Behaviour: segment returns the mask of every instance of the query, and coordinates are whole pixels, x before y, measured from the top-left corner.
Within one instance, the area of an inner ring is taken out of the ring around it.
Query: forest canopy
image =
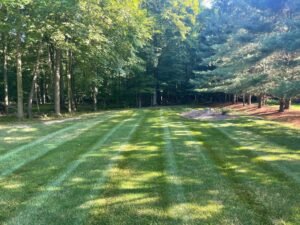
[[[300,94],[299,54],[300,42],[300,3],[296,0],[202,0],[132,0],[128,1],[110,0],[2,0],[0,4],[0,98],[2,110],[7,113],[17,113],[19,118],[32,117],[34,109],[44,105],[50,105],[49,111],[59,115],[63,112],[74,112],[83,105],[92,105],[94,109],[110,107],[134,107],[179,104],[225,99],[235,101],[241,96],[250,101],[254,95],[261,106],[267,97],[277,98],[281,103],[281,110],[289,107],[290,100]]]

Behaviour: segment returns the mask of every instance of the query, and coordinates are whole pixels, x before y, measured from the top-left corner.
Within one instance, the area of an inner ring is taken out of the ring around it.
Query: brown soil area
[[[278,111],[279,106],[278,108],[267,106],[262,107],[264,108],[258,109],[257,104],[254,104],[250,106],[244,106],[241,104],[235,104],[237,105],[232,105],[226,106],[224,107],[239,113],[253,116],[257,116],[270,120],[288,123],[293,125],[297,127],[300,127],[300,110],[296,110],[290,109],[292,110],[286,110],[283,114]]]

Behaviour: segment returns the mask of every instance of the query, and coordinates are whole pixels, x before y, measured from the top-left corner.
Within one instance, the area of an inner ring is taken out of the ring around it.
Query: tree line
[[[249,104],[255,96],[261,108],[268,97],[279,99],[281,112],[290,106],[291,99],[300,95],[299,53],[300,43],[300,3],[296,0],[214,0],[208,1],[188,0],[55,0],[2,0],[0,4],[0,76],[0,95],[3,111],[16,113],[18,118],[33,117],[33,111],[45,106],[49,106],[48,111],[58,115],[62,112],[74,112],[83,105],[91,105],[94,109],[110,107],[134,107],[191,103],[216,98],[234,102],[240,99]]]
[[[0,4],[1,73],[2,77],[0,84],[1,88],[0,96],[3,101],[3,108],[6,113],[16,105],[15,109],[18,118],[33,117],[33,104],[36,109],[43,104],[53,104],[52,110],[57,116],[63,111],[73,112],[82,104],[93,104],[96,111],[98,106],[102,107],[113,106],[117,107],[155,105],[177,98],[187,85],[193,70],[187,68],[190,60],[186,57],[189,45],[188,40],[196,23],[196,18],[199,12],[199,5],[197,0],[180,1],[176,0],[127,0],[123,1],[113,0],[42,0],[38,1],[30,0],[3,0]]]
[[[293,98],[299,97],[300,91],[300,19],[300,2],[296,0],[279,0],[275,1],[267,0],[241,0],[237,1],[231,0],[215,0],[212,8],[204,11],[200,17],[203,26],[200,34],[201,44],[199,50],[199,64],[195,76],[192,81],[198,91],[212,93],[225,93],[225,97],[235,103],[240,97],[245,102],[251,103],[252,99],[256,98],[258,102],[258,106],[262,107],[265,103],[266,98],[278,98],[281,112],[289,108]]]

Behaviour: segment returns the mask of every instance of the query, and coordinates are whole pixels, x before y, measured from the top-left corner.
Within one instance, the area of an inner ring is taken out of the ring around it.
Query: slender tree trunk
[[[252,95],[250,93],[248,96],[248,105],[252,105]]]
[[[137,91],[136,96],[136,104],[138,108],[141,108],[142,107],[142,103],[141,94],[140,95]]]
[[[262,108],[263,104],[263,94],[260,94],[258,98],[258,108]]]
[[[155,68],[154,74],[154,78],[156,81],[155,80],[155,85],[153,95],[153,106],[157,106],[158,104],[157,100],[158,96],[158,79],[157,81],[159,72],[158,65],[158,63]]]
[[[76,112],[77,111],[77,107],[74,94],[75,92],[76,94],[75,89],[75,84],[76,84],[75,80],[75,76],[71,76],[71,90],[72,90],[71,94],[72,110]],[[71,68],[70,66],[71,75],[74,74],[73,71],[73,60],[74,60],[72,56],[71,61]]]
[[[31,118],[32,118],[32,109],[33,97],[35,93],[37,97],[36,89],[37,81],[37,79],[39,75],[40,60],[41,48],[41,44],[40,42],[38,49],[37,55],[37,59],[33,72],[33,77],[32,81],[31,88],[29,95],[28,102],[28,108],[27,113],[28,111],[28,117]]]
[[[291,101],[292,103],[291,98],[287,99],[285,101],[285,109],[289,110],[291,106]]]
[[[65,109],[65,98],[64,93],[65,85],[63,76],[64,72],[63,71],[63,67],[62,60],[60,60],[61,64],[60,65],[60,101],[61,109]],[[62,52],[61,55],[60,57],[62,57]]]
[[[285,110],[285,100],[286,99],[282,98],[280,100],[280,105],[279,112],[284,112]]]
[[[95,113],[98,109],[97,105],[98,103],[97,97],[98,93],[98,88],[95,86],[94,85],[93,92],[93,97],[94,109]]]
[[[243,94],[243,106],[245,106],[246,102],[246,96],[247,95]]]
[[[23,89],[22,70],[22,62],[21,43],[21,33],[19,32],[17,32],[16,43],[16,56],[17,70],[16,75],[17,73],[17,115],[19,119],[23,119],[24,118],[23,99]]]
[[[43,99],[42,101],[43,96],[42,95],[42,90],[41,85],[42,83],[40,78],[39,81],[37,84],[37,95],[39,103],[39,104],[43,104]]]
[[[46,74],[44,70],[43,69],[43,73],[42,88],[43,86],[42,91],[43,89],[42,94],[42,104],[46,104],[47,100],[46,99],[47,93],[47,89]]]
[[[4,42],[3,49],[3,73],[4,79],[3,77],[4,87],[4,110],[7,115],[8,113],[9,102],[8,89],[8,83],[7,70],[8,72],[7,65],[7,41],[5,36],[4,35],[3,42]]]
[[[266,103],[267,98],[265,94],[263,96],[263,104],[265,107]]]
[[[39,92],[39,87],[37,83],[35,83],[35,97],[37,110],[40,114],[40,110],[39,103],[40,105]]]
[[[56,64],[55,69],[54,86],[54,101],[55,113],[58,117],[59,116],[61,115],[60,106],[60,75],[61,57],[61,53],[60,49],[56,49]]]
[[[153,106],[157,106],[157,88],[155,88],[153,94],[153,101],[152,102]]]
[[[233,96],[233,104],[236,104],[237,102],[237,95],[235,93]]]
[[[56,55],[55,48],[52,44],[49,44],[48,47],[48,60],[47,62],[49,70],[49,77],[48,82],[46,85],[46,100],[51,101],[49,102],[54,102],[55,94],[55,84],[56,68],[56,64],[55,59]],[[51,93],[53,94],[50,94]]]
[[[140,94],[138,97],[138,107],[141,108],[142,108],[142,99]]]
[[[71,71],[72,63],[72,55],[71,51],[68,51],[68,56],[67,73],[67,78],[68,94],[68,112],[71,113],[72,111],[72,75]]]

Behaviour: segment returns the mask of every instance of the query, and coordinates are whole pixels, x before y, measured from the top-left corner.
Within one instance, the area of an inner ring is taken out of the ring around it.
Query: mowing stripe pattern
[[[51,151],[55,149],[60,145],[64,144],[66,142],[74,139],[78,137],[83,133],[91,129],[99,124],[99,123],[104,122],[112,118],[112,116],[108,116],[100,120],[91,120],[93,121],[79,123],[53,133],[28,144],[13,150],[8,153],[0,158],[1,165],[0,166],[1,171],[0,174],[0,179],[4,178],[23,166],[41,157]]]
[[[168,225],[236,224],[251,225],[261,224],[266,225],[298,225],[300,220],[299,157],[300,138],[294,135],[300,132],[287,128],[281,129],[280,125],[264,126],[265,121],[237,119],[220,121],[200,121],[182,118],[179,113],[188,109],[182,107],[159,108],[124,111],[83,118],[59,126],[51,124],[47,125],[37,125],[44,135],[30,143],[24,141],[24,146],[12,148],[10,152],[5,150],[0,158],[0,225],[57,225],[81,224],[92,225],[131,225],[135,224]],[[276,139],[270,137],[269,133],[276,133]],[[16,133],[12,133],[10,137],[15,137]],[[63,129],[54,131],[58,127]]]
[[[79,159],[73,162],[68,166],[66,170],[61,173],[55,180],[48,184],[40,194],[36,196],[29,200],[27,207],[7,224],[17,224],[21,221],[21,224],[31,224],[31,220],[38,214],[38,209],[46,203],[48,198],[53,197],[61,184],[78,168],[80,164],[84,162],[90,154],[96,151],[99,151],[105,142],[107,142],[111,136],[127,122],[130,120],[128,119],[120,123],[114,127],[103,137],[89,150],[85,153],[79,157]],[[32,210],[34,207],[37,211]]]

